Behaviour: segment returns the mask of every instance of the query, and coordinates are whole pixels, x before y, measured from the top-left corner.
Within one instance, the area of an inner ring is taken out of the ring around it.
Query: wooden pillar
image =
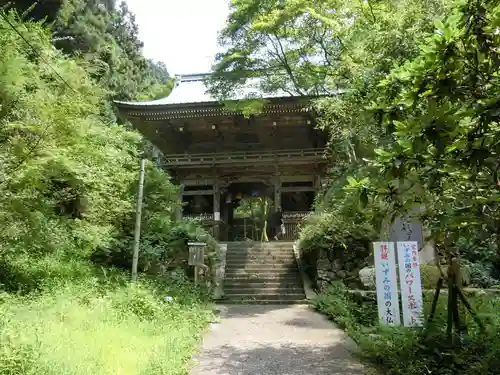
[[[279,174],[276,174],[274,180],[274,210],[277,211],[279,207],[280,209],[281,207],[281,190],[282,184],[281,179]]]
[[[316,194],[321,188],[321,179],[319,175],[315,175],[314,177],[313,186]]]
[[[213,197],[214,220],[214,235],[215,239],[219,240],[219,234],[221,215],[221,209],[220,200],[221,196],[220,191],[220,183],[218,179],[214,179],[213,190],[214,190]]]
[[[180,221],[182,218],[182,214],[183,194],[184,186],[181,184],[179,187],[179,205],[176,209],[175,215],[176,221]]]
[[[314,169],[314,176],[313,185],[315,196],[321,191],[322,187],[322,182],[321,175],[322,169],[320,166],[316,165]]]

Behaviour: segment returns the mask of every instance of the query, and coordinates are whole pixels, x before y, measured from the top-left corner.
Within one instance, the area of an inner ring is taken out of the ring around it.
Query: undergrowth
[[[453,344],[447,340],[445,331],[446,309],[446,297],[442,296],[438,305],[438,313],[433,324],[425,328],[411,328],[382,326],[378,324],[376,303],[374,299],[349,293],[343,284],[337,283],[322,291],[315,301],[315,307],[346,331],[356,341],[360,348],[360,356],[366,361],[374,365],[385,375],[422,375],[426,374],[449,375],[488,375],[499,374],[500,362],[500,297],[485,295],[469,298],[486,325],[486,331],[481,333],[471,318],[467,318],[468,333],[457,337]],[[429,311],[431,296],[424,296],[426,315]]]
[[[80,262],[77,268],[88,276],[72,282],[57,277],[38,291],[23,295],[2,292],[0,298],[0,375],[115,375],[164,374],[180,375],[188,373],[190,359],[200,336],[212,317],[207,301],[207,294],[186,281],[156,281],[144,279],[135,284],[129,284],[127,275],[111,269],[97,269],[88,263]]]

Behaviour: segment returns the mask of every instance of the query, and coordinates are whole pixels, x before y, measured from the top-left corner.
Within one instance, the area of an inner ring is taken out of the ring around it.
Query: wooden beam
[[[200,190],[185,191],[183,192],[183,196],[191,196],[208,195],[212,195],[214,194],[214,190],[212,189],[204,189]]]
[[[314,181],[314,175],[292,175],[286,176],[288,175],[282,175],[281,177],[281,181],[284,182],[310,182]]]
[[[212,186],[213,182],[213,180],[209,178],[203,179],[186,179],[181,181],[181,184],[185,186]]]
[[[317,190],[313,187],[307,187],[301,186],[299,187],[285,187],[281,188],[281,192],[283,193],[292,192],[306,192],[313,191]]]

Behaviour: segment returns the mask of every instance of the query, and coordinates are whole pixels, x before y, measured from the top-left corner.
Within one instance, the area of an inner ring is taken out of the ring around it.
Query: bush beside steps
[[[453,343],[448,342],[445,331],[446,313],[446,299],[443,295],[439,300],[437,317],[431,326],[420,328],[390,327],[378,325],[376,298],[375,294],[368,296],[350,293],[342,283],[335,283],[319,293],[313,302],[316,309],[327,316],[347,332],[357,343],[361,349],[357,355],[380,371],[383,375],[421,375],[426,374],[449,375],[499,375],[500,361],[500,297],[495,294],[477,295],[468,299],[478,312],[486,325],[485,333],[479,332],[478,327],[469,316],[462,313],[468,328],[468,333],[463,335]],[[432,295],[424,295],[425,313],[429,313]]]

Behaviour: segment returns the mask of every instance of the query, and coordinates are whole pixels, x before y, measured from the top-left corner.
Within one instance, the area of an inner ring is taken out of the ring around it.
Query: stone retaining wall
[[[214,284],[215,284],[213,296],[214,299],[221,299],[224,295],[223,285],[225,276],[226,260],[227,248],[227,244],[219,244],[217,248],[216,260],[215,265],[215,269]]]

